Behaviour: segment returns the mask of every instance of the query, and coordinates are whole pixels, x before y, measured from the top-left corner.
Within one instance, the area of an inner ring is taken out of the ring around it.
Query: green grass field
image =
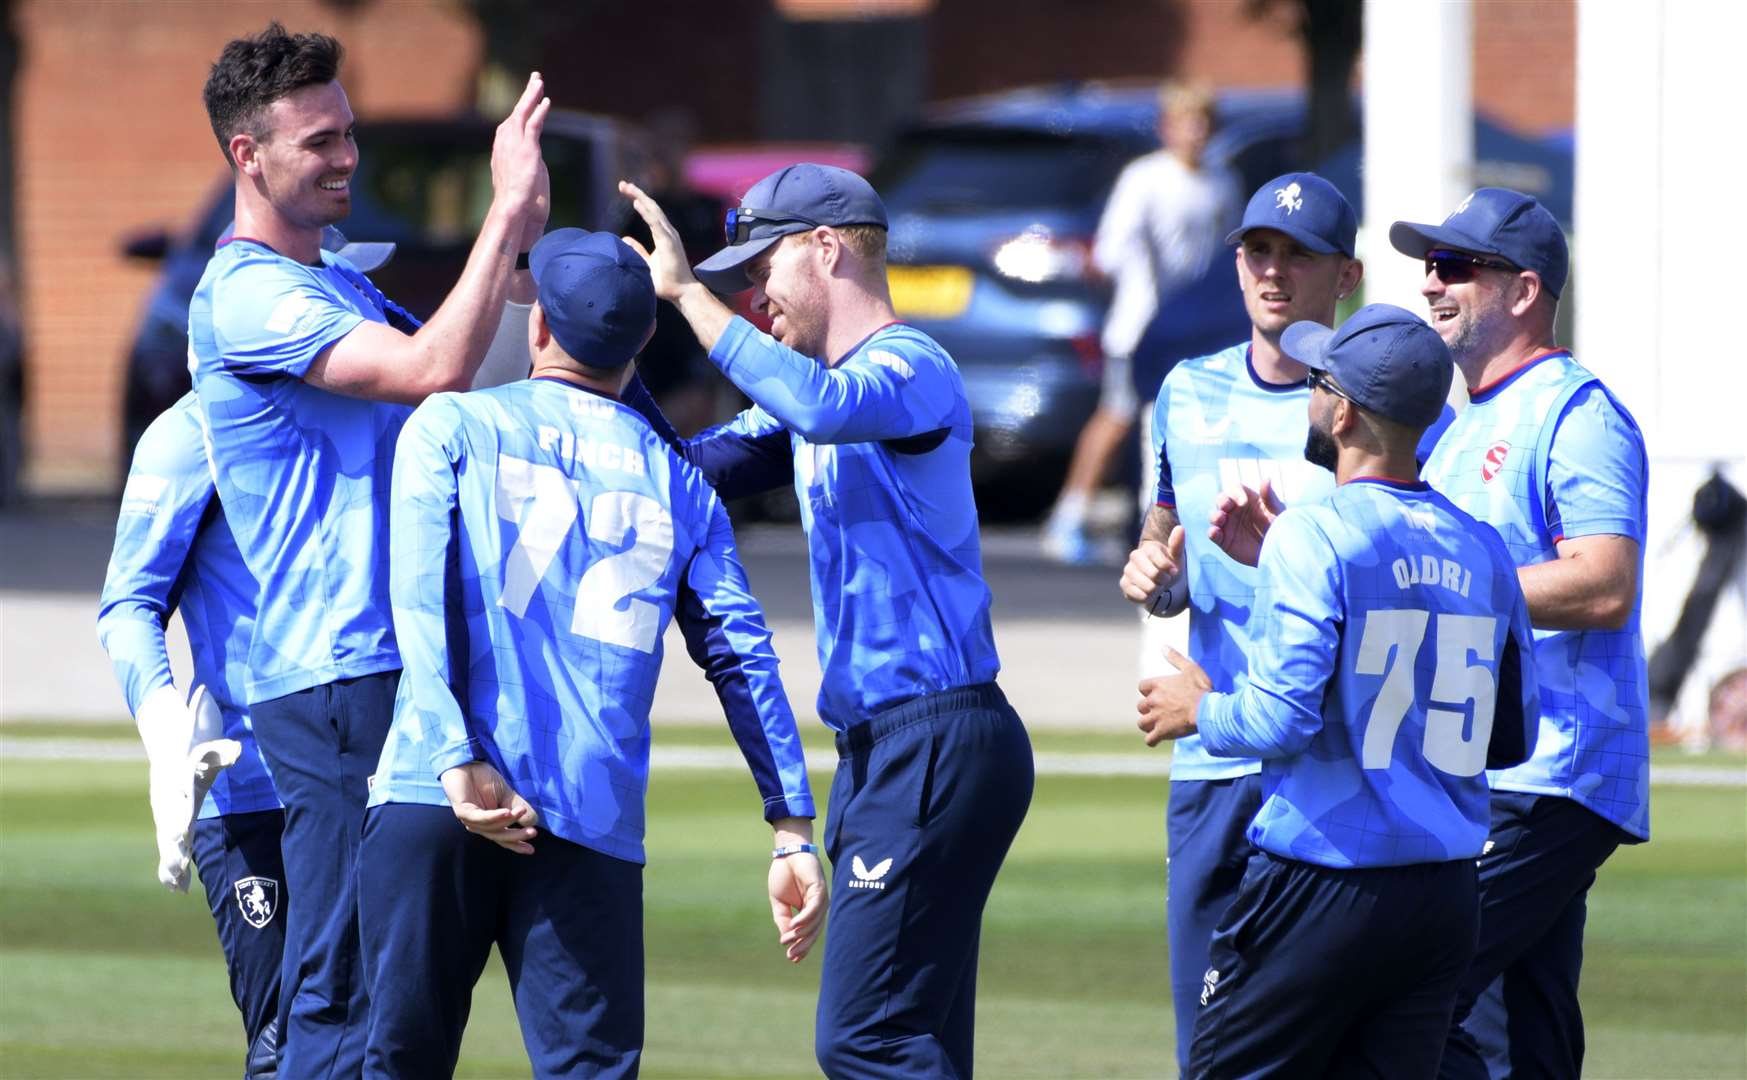
[[[0,758],[0,1077],[234,1077],[241,1067],[241,1033],[203,899],[166,893],[155,882],[143,763],[81,764]],[[992,897],[985,924],[979,999],[978,1071],[988,1078],[1153,1077],[1169,1074],[1173,1045],[1163,928],[1163,779],[1042,776],[1028,820]],[[762,893],[769,831],[758,820],[750,779],[734,771],[658,771],[650,788],[649,868],[645,876],[648,1028],[645,1077],[815,1077],[810,1047],[818,954],[798,969],[781,960]],[[1622,849],[1605,868],[1591,897],[1584,993],[1589,1038],[1588,1077],[1739,1077],[1747,1075],[1747,794],[1738,788],[1659,788],[1655,792],[1654,844]],[[459,1074],[470,1078],[528,1075],[502,971],[494,962],[478,989]],[[1040,752],[1148,753],[1127,737],[1040,735]],[[126,735],[125,729],[8,725],[0,735]],[[658,742],[728,745],[716,728],[658,734]]]

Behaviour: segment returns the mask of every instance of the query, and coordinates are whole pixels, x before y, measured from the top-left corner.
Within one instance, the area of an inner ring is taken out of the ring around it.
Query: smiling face
[[[1280,333],[1294,321],[1309,320],[1332,326],[1338,300],[1356,287],[1359,274],[1358,263],[1338,252],[1327,254],[1314,253],[1286,233],[1259,227],[1245,232],[1237,252],[1237,269],[1246,310],[1254,327],[1265,336],[1277,340]]]
[[[787,235],[751,261],[746,272],[752,288],[751,306],[771,319],[773,337],[788,348],[823,361],[829,320],[829,306],[824,269],[820,265],[820,246],[809,233]]]
[[[1476,266],[1469,281],[1447,284],[1436,272],[1428,271],[1421,291],[1428,301],[1430,322],[1444,340],[1457,364],[1485,362],[1514,332],[1511,308],[1516,293],[1517,271]]]
[[[273,102],[267,109],[263,122],[267,135],[237,155],[239,164],[259,183],[275,212],[289,224],[300,229],[319,228],[342,221],[351,210],[350,181],[358,163],[353,114],[341,85],[337,81],[303,87]]]

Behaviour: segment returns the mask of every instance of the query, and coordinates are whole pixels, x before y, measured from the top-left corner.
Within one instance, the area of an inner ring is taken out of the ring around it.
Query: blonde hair
[[[841,226],[831,226],[842,239],[845,248],[857,257],[883,269],[886,253],[887,227],[869,224],[857,224]],[[802,235],[801,244],[811,244],[814,240],[814,233],[810,230]]]
[[[1211,119],[1215,111],[1215,93],[1211,84],[1203,81],[1185,81],[1173,80],[1162,84],[1159,93],[1159,104],[1162,112],[1166,114],[1188,112],[1198,113]]]

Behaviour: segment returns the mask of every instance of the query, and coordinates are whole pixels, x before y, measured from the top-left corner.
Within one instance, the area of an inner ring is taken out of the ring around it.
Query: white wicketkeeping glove
[[[241,746],[233,740],[211,737],[222,734],[222,716],[204,688],[196,688],[194,706],[183,703],[180,693],[171,685],[148,691],[136,712],[136,723],[149,758],[149,794],[158,851],[158,880],[168,888],[185,892],[189,883],[190,835],[201,804],[217,773],[235,761]]]
[[[223,718],[219,703],[201,684],[195,687],[190,696],[189,709],[194,719],[188,762],[192,774],[190,816],[186,824],[186,831],[190,836],[208,792],[222,770],[236,763],[241,753],[240,741],[223,737]]]

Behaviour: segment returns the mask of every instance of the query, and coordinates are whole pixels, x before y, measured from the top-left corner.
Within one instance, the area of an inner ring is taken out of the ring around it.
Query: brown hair
[[[211,125],[227,161],[234,167],[229,148],[231,137],[245,131],[264,143],[271,133],[264,125],[266,109],[279,100],[307,86],[325,84],[336,80],[344,49],[335,38],[319,33],[289,34],[279,22],[273,20],[259,35],[230,40],[210,72],[203,93]]]

